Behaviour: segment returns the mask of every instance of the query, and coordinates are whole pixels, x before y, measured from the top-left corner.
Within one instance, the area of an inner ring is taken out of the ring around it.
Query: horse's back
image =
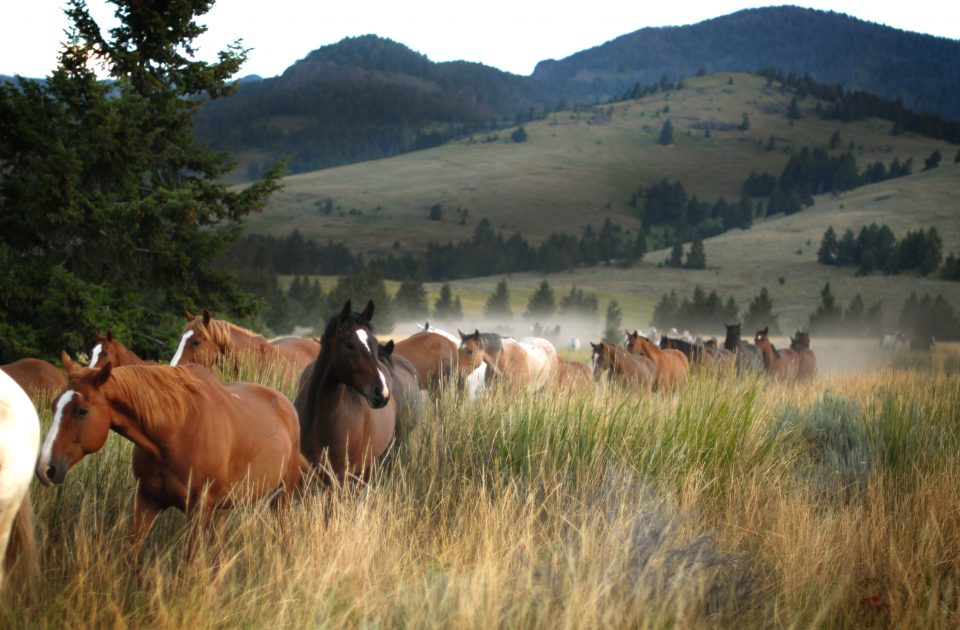
[[[67,382],[66,375],[62,370],[44,360],[32,358],[24,358],[9,364],[3,365],[0,369],[8,375],[29,395],[35,395],[42,392],[50,394],[57,393],[65,387]]]
[[[528,368],[532,378],[538,386],[543,385],[559,371],[560,360],[555,347],[549,340],[539,337],[526,337],[517,342],[527,355],[528,363]]]
[[[312,339],[299,337],[283,337],[270,341],[270,345],[277,349],[282,357],[293,367],[300,368],[315,360],[320,351],[320,344],[316,341]]]
[[[421,410],[421,397],[418,373],[416,366],[395,351],[391,357],[391,362],[386,364],[393,381],[392,396],[396,398],[396,404],[397,414],[394,431],[397,438],[402,440],[414,429],[419,421]]]
[[[406,339],[396,342],[394,353],[405,358],[414,366],[418,379],[420,387],[426,387],[432,384],[436,386],[444,379],[448,379],[457,359],[458,345],[447,337],[431,329],[417,333]]]
[[[817,367],[817,361],[814,352],[810,349],[803,349],[798,350],[799,358],[799,378],[804,379],[811,379],[816,375]]]
[[[588,385],[592,379],[592,375],[590,369],[584,363],[560,360],[558,381],[561,386]]]

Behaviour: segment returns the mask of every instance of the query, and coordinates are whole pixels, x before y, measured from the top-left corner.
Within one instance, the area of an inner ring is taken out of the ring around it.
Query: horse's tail
[[[34,517],[29,493],[25,493],[13,521],[10,537],[3,560],[3,570],[5,577],[4,589],[7,593],[16,597],[21,597],[31,595],[35,585],[39,570],[35,531]]]

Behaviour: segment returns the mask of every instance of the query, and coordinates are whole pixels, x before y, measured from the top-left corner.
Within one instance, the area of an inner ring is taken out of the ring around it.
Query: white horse
[[[579,337],[575,336],[570,336],[566,347],[570,350],[579,350],[581,347],[581,341]]]
[[[416,323],[417,332],[428,332],[440,335],[451,341],[459,347],[461,340],[456,336],[444,330],[436,328],[427,321],[424,324]]]
[[[907,345],[907,337],[902,333],[899,332],[895,334],[887,334],[882,337],[880,341],[880,348],[885,351],[893,353],[898,349]]]
[[[0,561],[0,594],[4,590],[7,567],[16,567],[15,574],[30,578],[35,569],[36,555],[33,527],[33,517],[28,489],[35,469],[39,447],[40,427],[37,412],[29,397],[19,385],[4,372],[0,370]]]
[[[518,342],[527,355],[528,359],[527,365],[530,373],[531,385],[533,389],[539,389],[545,385],[554,381],[559,375],[559,357],[555,347],[549,340],[539,337],[525,337]]]

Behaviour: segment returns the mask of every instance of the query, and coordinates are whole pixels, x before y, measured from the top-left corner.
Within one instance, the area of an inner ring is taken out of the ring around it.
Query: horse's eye
[[[347,342],[346,344],[346,348],[350,350],[355,350],[356,348],[355,344],[351,342]]]
[[[193,347],[197,347],[201,345],[203,343],[199,340],[195,340],[191,343]]]
[[[109,356],[109,352],[107,351],[102,351],[100,355],[106,357]]]
[[[86,408],[78,407],[74,409],[74,416],[75,416],[82,419],[83,418],[87,415],[88,411]]]

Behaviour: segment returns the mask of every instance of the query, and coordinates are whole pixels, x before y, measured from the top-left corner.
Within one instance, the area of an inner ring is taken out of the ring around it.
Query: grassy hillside
[[[752,170],[780,174],[791,148],[826,145],[833,131],[841,131],[841,150],[853,143],[861,170],[870,162],[913,159],[916,168],[936,148],[950,161],[957,149],[946,143],[910,135],[892,136],[889,122],[872,120],[845,124],[820,120],[813,114],[814,98],[801,101],[804,117],[793,124],[784,116],[791,97],[752,74],[724,74],[690,79],[685,89],[581,112],[563,112],[526,125],[528,141],[515,144],[504,131],[491,143],[480,137],[401,156],[288,177],[264,214],[250,219],[249,231],[285,234],[297,227],[308,236],[347,241],[353,249],[370,253],[385,252],[398,240],[400,251],[419,251],[428,240],[449,241],[468,237],[479,219],[485,217],[507,234],[518,231],[534,242],[554,231],[577,233],[588,223],[598,226],[607,216],[631,229],[638,225],[626,204],[633,190],[664,178],[679,179],[688,191],[704,199],[739,198],[741,183]],[[656,144],[662,125],[669,116],[675,128],[675,144],[666,147]],[[435,202],[444,205],[443,221],[430,221],[427,211]],[[325,199],[332,199],[336,209],[328,216],[319,211]],[[749,116],[750,129],[738,131],[744,112]],[[772,135],[777,148],[771,152],[764,148]],[[468,210],[468,218],[462,225],[458,207]],[[703,125],[713,126],[711,137],[705,137]]]

